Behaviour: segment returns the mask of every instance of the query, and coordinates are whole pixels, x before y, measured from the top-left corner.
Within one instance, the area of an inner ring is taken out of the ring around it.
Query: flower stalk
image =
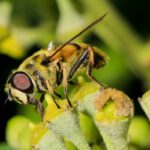
[[[58,101],[62,109],[58,109],[48,95],[44,97],[47,99],[48,105],[45,112],[44,121],[39,124],[34,126],[30,134],[30,149],[47,150],[45,149],[55,150],[53,149],[66,150],[73,150],[71,149],[80,150],[84,150],[101,149],[101,145],[97,144],[102,142],[101,136],[108,150],[128,150],[128,130],[129,126],[133,113],[133,106],[132,102],[129,97],[122,92],[115,89],[109,88],[102,90],[97,83],[93,82],[86,82],[82,80],[84,79],[79,78],[78,84],[69,96],[73,104],[73,108],[69,108],[66,100]],[[89,135],[93,136],[93,141],[88,136],[88,141],[85,135],[86,129],[82,129],[88,127],[88,122],[81,122],[81,114],[89,116],[95,125],[96,129],[93,128],[95,133],[89,132]]]

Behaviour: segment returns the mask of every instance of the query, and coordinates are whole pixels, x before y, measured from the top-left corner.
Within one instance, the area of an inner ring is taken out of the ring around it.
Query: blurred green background
[[[90,1],[84,0],[12,0],[0,0],[0,69],[1,67],[0,76],[0,141],[5,142],[5,131],[7,120],[16,114],[23,114],[31,118],[37,118],[37,114],[33,112],[33,108],[29,111],[30,108],[26,106],[21,106],[15,103],[8,102],[5,106],[4,103],[7,97],[7,96],[4,92],[4,85],[9,75],[13,69],[17,68],[22,61],[36,51],[47,46],[50,41],[61,43],[67,40],[77,33],[93,20],[108,11],[109,13],[102,23],[97,25],[75,40],[75,42],[84,42],[98,47],[105,51],[110,58],[108,64],[102,69],[93,71],[94,76],[99,80],[109,86],[117,88],[123,91],[133,99],[135,106],[135,114],[145,116],[137,101],[137,98],[142,96],[142,94],[150,88],[150,37],[149,39],[150,31],[150,15],[149,0],[94,0]]]

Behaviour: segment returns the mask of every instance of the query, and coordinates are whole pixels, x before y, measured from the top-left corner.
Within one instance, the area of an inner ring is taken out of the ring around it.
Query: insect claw
[[[106,89],[105,88],[104,86],[100,86],[99,92],[101,92]]]
[[[73,107],[69,99],[68,102],[68,103],[71,108]]]
[[[44,110],[43,108],[42,110],[40,110],[41,121],[45,120],[44,119],[44,113],[45,115]]]
[[[71,102],[70,101],[68,96],[66,94],[66,97],[70,108],[71,107],[72,108],[73,107]]]
[[[41,121],[43,121],[45,112],[44,113],[44,108],[42,104],[41,103],[37,103],[37,104],[36,108],[38,112],[39,112],[41,117]]]
[[[62,108],[57,104],[57,103],[55,100],[54,102],[59,110],[60,109]]]

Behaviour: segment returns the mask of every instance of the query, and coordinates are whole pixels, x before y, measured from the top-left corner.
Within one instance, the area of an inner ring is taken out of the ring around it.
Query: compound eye
[[[13,87],[23,92],[28,93],[32,93],[33,91],[33,84],[30,78],[26,73],[22,72],[17,72],[12,76],[11,81],[11,83]]]

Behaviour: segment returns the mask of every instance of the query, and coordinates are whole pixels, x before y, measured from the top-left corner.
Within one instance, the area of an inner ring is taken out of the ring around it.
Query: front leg
[[[30,104],[32,104],[36,106],[36,110],[40,113],[41,119],[43,122],[44,114],[44,108],[42,102],[36,99],[32,99],[30,102]]]
[[[60,108],[60,107],[58,103],[57,104],[54,94],[55,96],[53,88],[50,84],[48,80],[46,80],[46,82],[47,88],[49,92],[51,95],[53,101],[59,110]]]

